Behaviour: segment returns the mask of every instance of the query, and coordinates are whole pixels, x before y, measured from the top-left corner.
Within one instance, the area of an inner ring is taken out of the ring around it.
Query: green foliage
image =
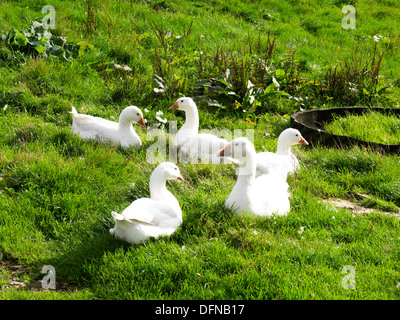
[[[1,40],[3,42],[13,51],[18,51],[25,54],[35,56],[41,54],[44,56],[48,56],[63,59],[70,61],[79,55],[80,51],[80,45],[78,44],[67,43],[65,38],[58,36],[54,36],[49,29],[45,28],[43,24],[36,21],[33,21],[28,31],[19,31],[12,28],[9,32],[2,35]]]

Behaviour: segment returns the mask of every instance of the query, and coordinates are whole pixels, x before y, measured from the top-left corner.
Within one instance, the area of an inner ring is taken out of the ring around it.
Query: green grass
[[[42,279],[41,266],[55,266],[57,283],[69,283],[68,290],[48,291],[16,288],[0,291],[0,299],[400,299],[400,223],[398,217],[400,202],[399,155],[384,155],[360,148],[341,149],[313,148],[305,146],[293,148],[302,163],[301,171],[289,178],[292,210],[286,217],[261,218],[246,216],[238,217],[222,206],[236,180],[234,167],[227,165],[179,165],[186,183],[170,182],[168,187],[181,203],[184,224],[171,236],[149,241],[142,245],[130,245],[114,238],[108,231],[113,225],[110,211],[120,212],[134,200],[149,195],[148,180],[155,166],[146,162],[147,149],[155,142],[146,140],[147,132],[135,126],[144,146],[138,150],[128,150],[81,139],[70,132],[71,118],[69,112],[73,105],[81,112],[116,120],[121,110],[131,103],[149,111],[144,113],[149,128],[162,127],[154,116],[160,109],[169,122],[176,120],[179,128],[184,121],[182,112],[172,112],[167,109],[179,96],[190,93],[198,77],[199,50],[210,58],[204,76],[222,77],[211,64],[218,49],[238,59],[249,56],[250,42],[255,49],[258,41],[265,46],[269,31],[276,37],[272,69],[284,68],[289,52],[296,48],[295,63],[304,79],[297,84],[303,88],[292,97],[269,95],[254,112],[242,99],[231,101],[222,94],[219,107],[199,101],[201,129],[253,129],[256,151],[275,150],[278,134],[289,125],[287,120],[291,113],[302,108],[340,106],[344,101],[320,95],[324,90],[319,86],[328,68],[352,57],[355,52],[362,61],[369,61],[375,45],[374,35],[383,35],[376,50],[384,52],[378,87],[391,85],[390,92],[373,95],[370,104],[398,106],[399,92],[398,62],[400,11],[393,1],[383,1],[378,5],[363,1],[357,1],[357,27],[354,31],[341,29],[343,1],[311,1],[300,4],[290,1],[249,2],[245,1],[175,1],[91,1],[95,20],[90,21],[86,15],[87,1],[53,1],[57,14],[56,28],[52,34],[65,36],[70,43],[86,42],[90,49],[70,62],[52,58],[19,54],[0,43],[0,95],[0,138],[0,285],[9,285],[15,276],[31,284]],[[28,1],[3,1],[0,16],[0,31],[27,28],[33,20],[42,18],[41,8],[48,3]],[[331,198],[346,199],[376,210],[372,213],[358,214],[326,204],[322,200]],[[342,268],[347,265],[354,266],[356,274],[356,289],[344,289]],[[134,74],[122,75],[111,69],[95,69],[102,61],[135,67]],[[153,78],[161,61],[168,87],[164,93],[156,93]],[[163,48],[156,27],[172,35]],[[191,32],[179,47],[173,39],[188,32],[192,20]],[[23,272],[17,275],[9,267],[11,262],[21,265]],[[360,194],[368,194],[368,199],[360,199]]]
[[[325,127],[328,132],[336,135],[349,136],[363,141],[380,143],[389,145],[392,144],[400,144],[400,119],[395,115],[386,115],[376,112],[368,112],[360,116],[352,115],[344,117],[334,117],[333,121],[329,122]]]

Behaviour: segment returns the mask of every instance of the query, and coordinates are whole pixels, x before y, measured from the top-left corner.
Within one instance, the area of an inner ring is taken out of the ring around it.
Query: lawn
[[[168,189],[178,198],[183,214],[183,223],[173,235],[139,245],[130,245],[113,237],[108,231],[114,224],[110,211],[120,212],[136,199],[149,196],[149,178],[157,163],[148,163],[148,151],[159,138],[168,142],[170,126],[176,123],[179,129],[184,122],[183,112],[168,109],[181,95],[194,97],[199,107],[200,128],[252,137],[257,151],[275,151],[279,133],[290,124],[288,120],[293,112],[306,109],[361,105],[399,107],[400,85],[398,56],[400,45],[400,9],[395,1],[356,1],[356,29],[344,29],[342,8],[348,1],[256,1],[95,1],[4,1],[0,4],[0,129],[0,299],[243,299],[278,300],[367,299],[389,300],[400,299],[400,160],[398,155],[388,155],[357,147],[338,149],[319,146],[297,146],[292,149],[301,162],[301,171],[289,177],[291,209],[289,215],[267,217],[237,216],[222,205],[236,182],[235,169],[232,165],[193,164],[178,165],[186,182],[168,182]],[[117,146],[84,140],[71,133],[71,116],[68,112],[73,106],[81,113],[117,120],[120,112],[129,104],[140,107],[147,122],[147,130],[134,126],[143,143],[142,148],[125,150]],[[33,20],[41,22],[46,15],[41,9],[47,4],[55,9],[55,29],[31,28]],[[41,273],[43,265],[55,267],[57,290],[42,290],[39,281],[47,274]],[[365,210],[336,206],[334,200],[344,200]],[[356,280],[352,289],[349,283],[349,278]]]
[[[327,132],[337,135],[348,136],[364,141],[372,142],[376,142],[389,145],[393,144],[394,145],[400,143],[400,119],[395,115],[390,114],[386,115],[376,112],[370,111],[362,115],[358,116],[351,115],[346,117],[334,117],[333,121],[331,122],[325,127]]]

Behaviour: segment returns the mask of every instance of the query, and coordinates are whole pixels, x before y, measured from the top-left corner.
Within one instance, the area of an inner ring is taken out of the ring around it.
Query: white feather
[[[290,174],[296,172],[300,167],[299,161],[296,157],[291,151],[291,146],[298,144],[308,144],[306,140],[302,137],[301,133],[297,130],[292,128],[288,128],[283,131],[278,138],[277,151],[276,153],[270,152],[265,152],[257,153],[256,158],[256,164],[257,168],[256,175],[257,177],[263,174],[267,174],[271,172],[276,172],[280,173],[284,175]]]
[[[183,180],[179,170],[175,164],[168,162],[163,162],[153,172],[150,178],[150,198],[141,198],[136,200],[121,213],[111,212],[115,222],[114,228],[110,229],[110,233],[121,239],[131,243],[140,243],[151,237],[157,238],[163,235],[170,235],[182,224],[182,214],[179,203],[173,195],[166,188],[166,181],[174,179]]]
[[[218,155],[219,151],[227,145],[228,141],[208,133],[199,133],[199,118],[197,106],[191,98],[184,97],[178,99],[170,109],[174,109],[181,110],[185,112],[186,121],[182,127],[177,133],[174,140],[174,144],[178,149],[179,158],[181,162],[195,162],[199,160],[203,163],[220,163],[222,159]]]
[[[290,211],[290,205],[288,187],[285,176],[279,173],[273,172],[255,178],[256,164],[255,160],[256,154],[253,144],[246,138],[238,138],[231,141],[224,149],[223,156],[230,156],[235,159],[239,160],[239,166],[237,171],[238,177],[235,185],[225,202],[225,206],[232,209],[238,214],[248,213],[261,216],[268,216],[273,214],[284,215]]]
[[[133,128],[132,123],[139,123],[144,127],[143,115],[140,109],[134,106],[129,106],[122,111],[119,118],[119,122],[110,121],[105,119],[84,114],[79,114],[73,106],[71,111],[72,117],[72,132],[78,134],[81,138],[88,139],[94,139],[102,141],[108,141],[114,144],[119,144],[124,148],[134,147],[138,148],[142,145],[141,140]]]

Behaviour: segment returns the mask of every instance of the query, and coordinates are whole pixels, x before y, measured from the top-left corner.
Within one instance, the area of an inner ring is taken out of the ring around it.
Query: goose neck
[[[277,152],[275,153],[282,155],[290,155],[291,151],[291,147],[290,144],[287,143],[281,139],[278,139],[277,150]]]
[[[199,127],[199,117],[198,113],[197,108],[193,108],[185,111],[185,119],[186,117],[185,124],[181,127],[184,128],[186,129],[184,130],[190,130],[190,129],[196,132],[197,134]]]
[[[237,185],[250,185],[255,179],[255,175],[251,174],[248,174],[240,173],[240,171],[238,172]]]
[[[150,197],[153,199],[157,200],[161,200],[165,198],[166,194],[170,194],[166,187],[166,178],[162,175],[156,172],[155,172],[151,175],[150,180]]]
[[[238,182],[251,182],[255,179],[256,171],[256,165],[255,156],[251,155],[246,157],[246,159],[242,162],[240,164],[238,168]]]

